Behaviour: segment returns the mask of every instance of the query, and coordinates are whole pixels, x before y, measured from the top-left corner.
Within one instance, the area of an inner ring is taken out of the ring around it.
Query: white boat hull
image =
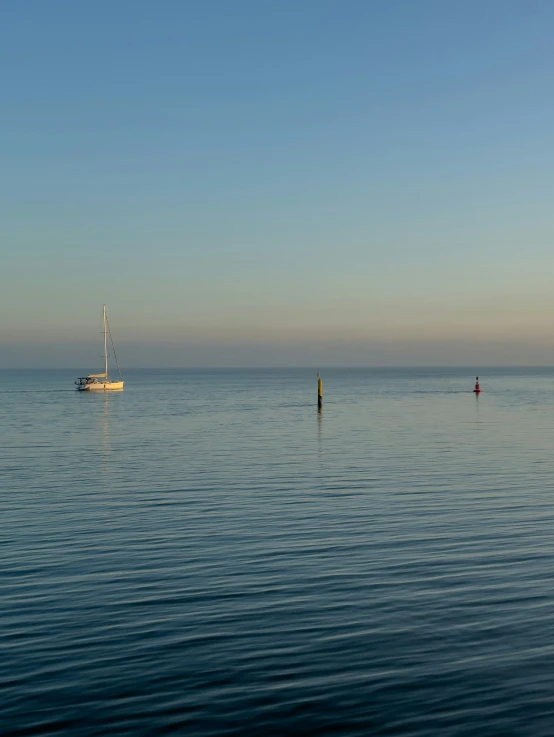
[[[78,385],[77,390],[80,391],[122,391],[124,387],[124,381],[120,381],[118,382],[97,382],[91,383],[84,385]]]

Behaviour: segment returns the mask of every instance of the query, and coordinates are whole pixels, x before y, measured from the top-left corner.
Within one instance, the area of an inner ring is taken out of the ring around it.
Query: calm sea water
[[[0,587],[0,733],[4,735],[403,735],[417,737],[456,735],[554,735],[554,370],[489,369],[480,374],[483,395],[473,396],[473,372],[453,370],[330,370],[323,372],[325,405],[317,414],[315,372],[305,370],[253,371],[128,371],[122,394],[94,395],[74,393],[72,381],[82,371],[0,372]]]

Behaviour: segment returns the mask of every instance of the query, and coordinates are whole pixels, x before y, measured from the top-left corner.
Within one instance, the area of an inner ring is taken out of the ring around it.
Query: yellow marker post
[[[321,377],[320,379],[320,374],[321,373],[317,372],[318,384],[318,409],[322,409],[323,384]]]

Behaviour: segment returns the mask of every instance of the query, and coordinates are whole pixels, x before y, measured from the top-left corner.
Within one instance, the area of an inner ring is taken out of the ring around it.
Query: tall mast
[[[103,317],[104,339],[104,347],[105,367],[106,381],[108,378],[108,365],[107,342],[106,318],[106,307],[104,303],[103,308]]]

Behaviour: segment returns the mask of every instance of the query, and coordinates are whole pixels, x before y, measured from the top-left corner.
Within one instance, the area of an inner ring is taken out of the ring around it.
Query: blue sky
[[[0,7],[0,95],[0,207],[2,242],[0,281],[0,367],[82,365],[95,358],[102,302],[107,302],[123,365],[326,365],[554,363],[553,235],[554,169],[554,44],[554,4],[547,2],[313,1],[155,2],[125,1],[84,3],[28,0]]]

